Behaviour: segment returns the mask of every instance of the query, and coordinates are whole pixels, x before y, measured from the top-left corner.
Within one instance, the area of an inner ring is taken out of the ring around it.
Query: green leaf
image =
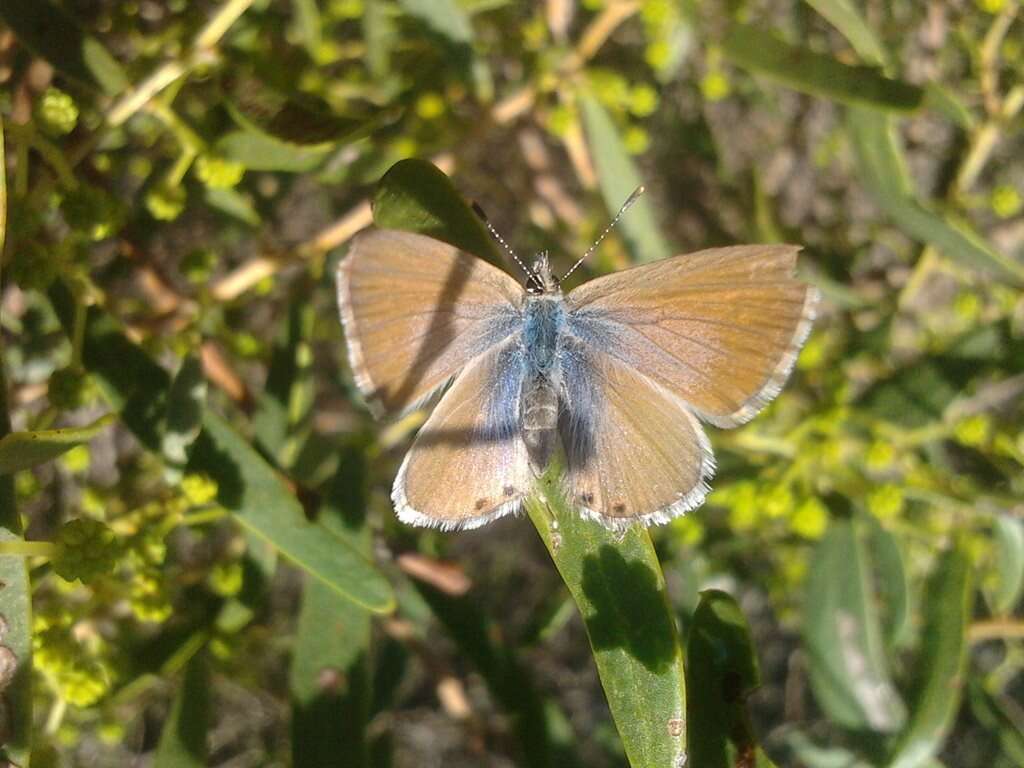
[[[1024,731],[1011,713],[1016,711],[1018,705],[1012,698],[1005,695],[999,696],[990,693],[978,675],[973,675],[968,678],[968,699],[972,713],[979,723],[1000,743],[1003,752],[1009,761],[1008,765],[1024,765]]]
[[[292,755],[295,768],[330,766],[338,768],[362,768],[368,765],[367,745],[364,730],[370,716],[371,696],[370,667],[371,645],[371,614],[352,602],[343,599],[317,579],[307,579],[297,626],[290,675],[290,688],[292,704]],[[365,519],[367,502],[365,458],[362,444],[344,447],[339,468],[329,483],[317,518],[323,526],[367,558],[372,557],[372,535]]]
[[[59,71],[82,84],[96,87],[109,96],[119,95],[129,87],[129,81],[121,66],[106,50],[98,40],[85,34],[74,19],[62,9],[48,0],[5,0],[0,5],[0,16],[10,27],[23,45],[50,63]]]
[[[752,25],[736,25],[730,29],[722,43],[722,54],[732,62],[757,74],[763,75],[793,89],[852,105],[868,105],[891,111],[912,111],[921,106],[924,96],[921,88],[902,81],[885,77],[877,67],[847,65],[829,56],[786,43],[761,27]]]
[[[209,411],[203,417],[203,432],[196,444],[189,469],[207,472],[218,484],[218,502],[232,513],[240,524],[270,542],[283,555],[346,598],[371,611],[385,613],[394,608],[394,595],[388,582],[371,563],[350,545],[327,531],[321,524],[308,521],[294,495],[255,450],[224,420]]]
[[[798,730],[788,730],[783,737],[786,744],[796,759],[796,765],[807,766],[807,768],[871,768],[871,764],[861,759],[857,755],[842,747],[831,745],[827,747],[819,746],[813,742],[807,734]]]
[[[857,52],[864,60],[880,66],[885,64],[888,58],[886,51],[855,5],[847,0],[805,0],[808,4],[824,17],[846,37]]]
[[[960,707],[967,656],[966,632],[972,609],[972,591],[968,558],[962,550],[955,549],[943,554],[929,579],[924,600],[925,622],[921,635],[922,645],[913,668],[916,674],[915,690],[911,698],[910,719],[897,741],[888,768],[916,768],[927,765],[940,750]]]
[[[389,612],[395,601],[390,585],[373,565],[321,525],[307,521],[299,502],[270,466],[230,425],[208,410],[203,415],[203,430],[193,447],[188,469],[207,474],[218,483],[218,500],[246,528],[266,540],[281,553],[344,596],[374,612]],[[148,449],[159,453],[162,441],[160,431],[171,377],[140,348],[125,337],[115,321],[95,307],[88,313],[83,345],[83,363],[95,375],[111,406],[120,411],[122,421]],[[66,288],[58,282],[49,293],[66,332],[73,327],[73,302]]]
[[[647,530],[637,526],[619,534],[583,517],[565,503],[557,476],[561,469],[557,461],[538,483],[538,492],[527,501],[527,511],[581,612],[610,709],[632,768],[661,768],[679,765],[686,759],[686,686],[682,652],[660,565]]]
[[[370,646],[371,614],[350,601],[340,598],[337,593],[315,579],[306,582],[296,633],[290,679],[293,712],[292,719],[292,757],[295,768],[330,766],[338,768],[361,768],[368,764],[364,732],[369,706],[368,654]]]
[[[709,768],[731,768],[738,765],[770,766],[771,762],[757,746],[746,707],[746,699],[760,684],[760,674],[755,651],[746,621],[739,606],[731,596],[719,590],[702,591],[690,628],[686,657],[688,763]]]
[[[607,112],[596,99],[588,95],[581,95],[580,104],[590,152],[594,162],[603,199],[609,211],[616,211],[635,189],[643,183],[634,162],[626,150],[615,124]],[[630,209],[618,225],[635,261],[642,262],[655,261],[673,255],[673,250],[661,233],[650,200],[641,198]]]
[[[912,629],[909,610],[910,588],[900,549],[896,537],[880,525],[875,518],[871,517],[867,521],[867,543],[874,560],[877,575],[876,586],[884,612],[883,617],[883,632],[887,648],[892,648],[902,643],[908,636]]]
[[[493,239],[480,219],[466,204],[448,177],[429,161],[416,159],[401,160],[391,167],[378,184],[373,201],[374,222],[378,227],[413,231],[444,241],[496,265],[503,266],[503,259]]]
[[[18,766],[28,766],[32,737],[32,645],[31,588],[26,558],[20,555],[0,556],[0,719],[3,723],[3,738],[0,742],[0,762],[8,761]],[[23,541],[22,523],[17,509],[13,477],[9,474],[0,474],[0,542]],[[0,357],[0,436],[6,437],[10,430],[6,399],[7,391],[3,357]],[[3,179],[0,172],[0,212],[5,210]],[[1,135],[0,137],[0,168],[4,168]],[[2,242],[3,217],[0,213],[0,242]]]
[[[261,218],[254,205],[250,196],[232,188],[206,188],[204,192],[205,201],[212,207],[250,226],[255,227],[261,225]]]
[[[225,158],[242,164],[249,170],[303,173],[317,169],[323,163],[334,147],[334,143],[326,143],[303,145],[285,141],[264,134],[240,130],[227,133],[218,140],[215,147],[216,153]]]
[[[950,381],[948,369],[932,361],[924,361],[895,372],[890,377],[875,384],[863,394],[858,403],[878,417],[906,427],[919,427],[941,420],[945,409],[960,392],[955,382]]]
[[[29,468],[56,458],[76,446],[87,442],[117,420],[113,415],[106,415],[88,426],[77,428],[66,428],[28,432],[13,432],[0,439],[0,474],[7,474]]]
[[[804,644],[808,657],[810,682],[817,701],[832,720],[848,728],[892,732],[901,729],[907,714],[890,678],[884,654],[871,577],[869,553],[857,520],[833,519],[827,532],[814,551],[809,571],[819,576],[808,580],[803,631]]]
[[[211,708],[209,672],[204,653],[200,651],[192,656],[185,670],[182,682],[162,731],[154,762],[154,768],[201,768],[207,765],[207,733]]]
[[[996,516],[994,523],[994,532],[997,551],[998,586],[992,597],[992,611],[997,614],[1010,614],[1018,603],[1024,590],[1024,521],[1006,514]]]
[[[162,451],[166,463],[165,478],[169,483],[175,483],[181,479],[188,457],[188,451],[200,433],[202,426],[202,416],[205,405],[207,386],[200,360],[193,354],[183,360],[170,388],[167,403],[166,422],[162,438]]]
[[[385,0],[365,0],[364,12],[361,19],[363,35],[366,47],[365,63],[374,82],[381,83],[385,81],[391,69],[391,56],[399,37],[394,22],[389,14]]]
[[[310,57],[315,61],[318,56],[322,40],[322,28],[320,12],[316,0],[292,0],[294,15],[294,24],[297,35]]]
[[[461,45],[467,45],[471,43],[473,38],[473,31],[469,19],[455,0],[400,0],[399,4],[408,14],[424,22],[429,29],[452,42]]]
[[[947,257],[968,267],[1007,279],[1018,285],[1024,284],[1024,265],[996,251],[979,235],[963,224],[956,223],[935,213],[917,199],[893,122],[885,115],[875,110],[857,108],[848,110],[847,128],[854,150],[860,175],[867,190],[881,209],[903,230],[912,237],[930,244]]]

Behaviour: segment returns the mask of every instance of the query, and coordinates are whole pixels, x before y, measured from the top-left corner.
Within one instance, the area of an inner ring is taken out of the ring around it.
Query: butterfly
[[[373,229],[357,236],[337,272],[338,301],[354,380],[376,414],[407,414],[443,393],[400,466],[391,494],[397,515],[405,523],[448,530],[476,528],[519,509],[560,444],[564,453],[566,498],[583,515],[617,531],[635,524],[663,523],[704,503],[716,464],[701,422],[728,429],[747,422],[779,393],[812,326],[817,292],[795,276],[797,245],[753,245],[712,248],[630,268],[586,282],[565,295],[544,253],[527,268],[488,224],[491,231],[528,274],[524,286],[498,268],[447,243],[417,233]],[[635,192],[584,258],[597,246],[640,191]]]

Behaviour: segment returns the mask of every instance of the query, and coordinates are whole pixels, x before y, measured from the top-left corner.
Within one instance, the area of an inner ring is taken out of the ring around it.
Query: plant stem
[[[41,557],[53,558],[58,553],[59,545],[53,542],[43,541],[27,541],[20,538],[0,542],[0,556]]]

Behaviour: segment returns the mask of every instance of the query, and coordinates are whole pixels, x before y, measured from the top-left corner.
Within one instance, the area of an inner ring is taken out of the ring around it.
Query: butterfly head
[[[561,292],[560,281],[554,274],[551,267],[547,251],[540,252],[532,265],[526,281],[526,291],[532,295],[557,294]]]

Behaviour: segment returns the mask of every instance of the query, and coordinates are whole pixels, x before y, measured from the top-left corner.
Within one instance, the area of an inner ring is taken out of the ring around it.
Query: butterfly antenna
[[[472,208],[490,233],[505,251],[526,274],[529,280],[533,281],[539,285],[540,282],[537,276],[517,255],[496,230],[490,222],[482,208],[478,203],[472,202]]]
[[[559,282],[563,282],[567,278],[593,253],[612,230],[624,214],[636,201],[645,191],[645,186],[639,185],[630,195],[622,205],[619,210],[597,239],[563,277]]]

